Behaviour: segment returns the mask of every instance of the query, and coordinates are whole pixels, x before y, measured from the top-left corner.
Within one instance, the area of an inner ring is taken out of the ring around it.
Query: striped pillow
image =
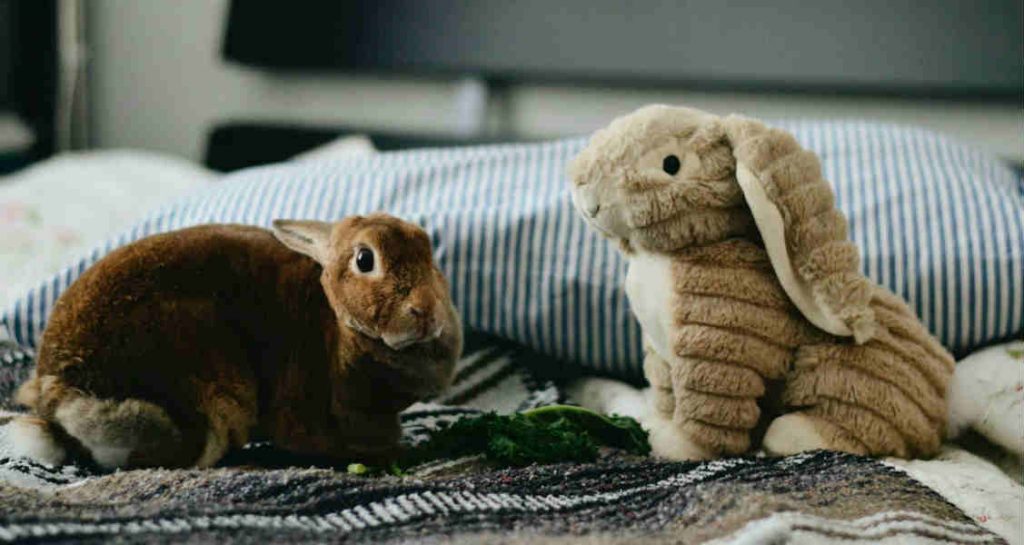
[[[640,374],[641,346],[639,329],[621,287],[625,265],[613,246],[590,231],[573,211],[564,172],[567,161],[583,147],[584,139],[571,139],[544,143],[407,151],[345,160],[283,164],[236,173],[212,188],[165,207],[27,294],[0,318],[20,343],[35,344],[55,299],[84,270],[112,248],[150,234],[208,222],[233,222],[266,226],[275,218],[316,218],[328,220],[382,209],[424,225],[434,241],[438,263],[451,282],[455,301],[467,326],[521,342],[541,352],[609,374],[634,377]],[[921,130],[861,122],[797,122],[778,123],[819,155],[850,223],[852,237],[862,250],[864,273],[908,299],[943,344],[959,353],[1022,332],[1024,321],[1024,182],[995,160],[948,138]]]

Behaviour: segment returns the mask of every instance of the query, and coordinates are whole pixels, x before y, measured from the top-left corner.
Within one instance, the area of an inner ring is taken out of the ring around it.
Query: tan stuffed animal
[[[18,399],[36,413],[12,423],[21,455],[54,464],[76,454],[106,468],[153,466],[210,466],[251,439],[264,439],[298,454],[376,462],[396,454],[400,432],[398,413],[414,402],[437,394],[449,384],[462,347],[462,329],[445,280],[433,260],[428,235],[417,226],[384,214],[350,217],[334,224],[312,221],[275,221],[273,231],[238,225],[206,225],[148,237],[112,252],[82,275],[58,300],[41,341],[36,376],[20,389]]]
[[[901,299],[865,278],[859,271],[859,251],[847,238],[847,225],[814,154],[801,148],[790,134],[738,116],[721,117],[685,107],[650,106],[618,119],[596,134],[570,166],[574,203],[587,222],[605,236],[617,240],[629,263],[625,289],[644,333],[646,373],[662,423],[651,430],[654,452],[671,458],[696,459],[747,452],[763,435],[763,448],[777,455],[822,448],[872,455],[929,456],[938,450],[947,420],[946,390],[955,362]]]

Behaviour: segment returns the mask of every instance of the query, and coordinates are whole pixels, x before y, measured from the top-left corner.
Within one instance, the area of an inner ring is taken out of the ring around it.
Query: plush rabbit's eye
[[[681,167],[680,159],[675,155],[668,155],[663,159],[663,163],[662,165],[663,171],[670,175],[674,175],[678,173]]]
[[[369,273],[374,270],[375,262],[375,257],[373,251],[367,248],[360,248],[357,252],[355,262],[358,270],[363,273]]]

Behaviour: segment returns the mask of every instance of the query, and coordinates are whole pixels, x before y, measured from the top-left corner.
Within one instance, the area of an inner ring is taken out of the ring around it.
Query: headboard
[[[510,141],[506,138],[444,136],[390,132],[356,127],[317,127],[279,122],[275,123],[240,121],[220,124],[214,127],[208,136],[204,162],[209,168],[225,172],[262,164],[283,161],[339,137],[358,134],[369,137],[378,151],[385,151],[415,148],[483,144]]]
[[[484,100],[516,84],[555,81],[586,85],[782,93],[937,98],[966,102],[981,100],[1017,104],[1024,100],[1022,51],[1024,47],[1024,5],[1018,0],[990,0],[983,3],[910,0],[866,3],[843,0],[780,0],[765,3],[698,0],[624,2],[620,0],[472,0],[343,0],[311,3],[300,9],[269,1],[231,0],[221,50],[226,60],[277,75],[300,73],[397,74],[440,79],[469,78],[483,86]],[[286,123],[258,123],[243,119],[216,126],[207,142],[207,164],[222,171],[282,159],[343,134],[368,134],[381,150],[426,145],[451,145],[515,139],[511,132],[428,135],[384,133],[352,127],[295,127]]]
[[[883,2],[776,0],[769,2],[722,2],[718,0],[635,1],[609,0],[428,0],[346,0],[312,3],[300,9],[277,2],[232,0],[222,51],[228,60],[269,70],[301,70],[475,76],[502,82],[558,80],[606,85],[668,85],[702,89],[850,93],[997,99],[1019,102],[1024,97],[1022,60],[1024,5],[1018,0],[987,0],[983,2],[952,2],[940,0],[890,0]]]

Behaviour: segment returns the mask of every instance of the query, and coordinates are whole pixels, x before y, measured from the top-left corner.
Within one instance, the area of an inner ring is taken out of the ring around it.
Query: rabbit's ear
[[[295,251],[311,257],[322,265],[328,262],[330,255],[330,236],[333,224],[318,221],[298,220],[273,220],[273,232],[276,238],[286,246]]]
[[[757,121],[737,116],[729,116],[723,121],[736,163],[736,177],[757,226],[778,279],[792,302],[811,323],[825,331],[840,336],[853,336],[859,344],[874,336],[876,321],[870,304],[875,285],[859,272],[859,251],[848,239],[846,217],[837,209],[831,187],[822,177],[820,164],[816,155],[802,148],[790,134],[777,129],[771,129]]]

